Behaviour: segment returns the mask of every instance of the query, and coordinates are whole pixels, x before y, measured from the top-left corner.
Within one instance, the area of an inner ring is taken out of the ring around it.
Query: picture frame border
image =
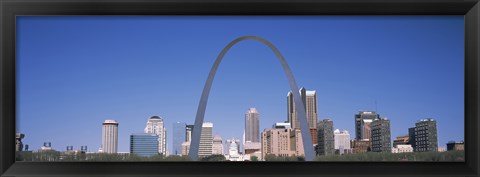
[[[158,176],[290,176],[434,176],[479,176],[479,148],[478,144],[480,124],[478,120],[479,98],[478,82],[479,78],[479,56],[480,6],[476,0],[353,0],[218,0],[103,0],[0,0],[1,17],[0,26],[1,39],[0,48],[0,116],[0,176]],[[465,21],[465,162],[198,162],[42,162],[15,162],[15,125],[16,103],[15,22],[17,16],[45,16],[80,15],[141,15],[274,15],[292,15],[296,16],[309,15],[464,15]]]

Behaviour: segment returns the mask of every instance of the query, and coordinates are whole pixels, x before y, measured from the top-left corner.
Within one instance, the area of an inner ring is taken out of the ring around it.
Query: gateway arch
[[[273,44],[266,40],[260,37],[256,36],[242,36],[232,41],[226,46],[225,46],[216,59],[211,69],[204,87],[197,111],[196,117],[193,130],[191,143],[189,151],[189,158],[194,161],[198,160],[198,153],[202,126],[204,119],[205,112],[207,104],[208,98],[215,74],[223,58],[228,51],[232,47],[239,42],[246,40],[255,40],[261,42],[266,45],[274,52],[278,59],[281,63],[283,69],[286,75],[293,94],[295,104],[295,108],[297,112],[301,130],[302,134],[302,139],[304,147],[305,160],[310,161],[314,159],[314,153],[312,141],[305,110],[305,107],[300,96],[296,82],[290,69],[285,59],[279,51]]]

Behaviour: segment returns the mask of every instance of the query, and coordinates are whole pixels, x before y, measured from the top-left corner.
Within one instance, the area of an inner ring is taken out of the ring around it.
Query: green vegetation
[[[17,157],[17,161],[61,161],[59,162],[66,161],[187,161],[190,159],[186,156],[169,156],[165,157],[161,155],[145,156],[141,156],[133,154],[128,154],[106,153],[89,153],[67,154],[51,150],[53,151],[28,152],[24,151],[19,153]]]
[[[305,158],[302,156],[286,156],[288,157],[282,156],[277,156],[273,154],[269,154],[265,156],[265,161],[305,161]]]
[[[447,151],[445,152],[422,152],[400,153],[387,153],[371,152],[355,154],[334,155],[324,156],[317,156],[314,161],[464,161],[465,157],[464,151]]]
[[[18,152],[16,156],[17,161],[95,161],[149,161],[153,162],[158,161],[189,161],[188,156],[174,156],[174,155],[165,157],[161,155],[145,156],[140,156],[133,154],[119,154],[97,153],[87,153],[68,154],[53,150],[49,151],[34,152],[28,151]],[[354,154],[318,156],[313,160],[318,161],[465,161],[465,152],[463,151],[429,152],[395,153],[397,154],[389,153],[383,153],[371,152]],[[265,156],[265,161],[305,161],[304,156],[282,157],[273,155],[273,153]],[[226,161],[225,156],[221,155],[210,155],[212,156],[207,156],[200,159],[202,161]],[[258,161],[258,157],[252,156],[250,161]]]
[[[224,155],[216,154],[214,155],[212,155],[201,158],[200,161],[226,161],[226,159]]]

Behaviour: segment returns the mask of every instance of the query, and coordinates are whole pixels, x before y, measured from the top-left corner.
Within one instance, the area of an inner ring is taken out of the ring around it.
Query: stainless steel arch
[[[314,154],[312,140],[305,111],[305,108],[301,99],[296,82],[290,69],[286,61],[282,55],[279,51],[273,44],[266,40],[260,37],[256,36],[242,36],[232,41],[226,46],[224,48],[218,56],[214,64],[211,69],[203,90],[202,94],[197,111],[196,117],[193,130],[191,143],[189,152],[189,156],[191,160],[198,160],[198,154],[202,124],[203,124],[205,112],[209,94],[213,81],[215,74],[220,63],[225,55],[229,50],[233,46],[237,43],[244,40],[256,40],[261,42],[269,47],[275,54],[281,63],[281,64],[286,75],[293,94],[299,121],[302,134],[302,139],[304,147],[305,155],[305,159],[309,161],[313,160]]]

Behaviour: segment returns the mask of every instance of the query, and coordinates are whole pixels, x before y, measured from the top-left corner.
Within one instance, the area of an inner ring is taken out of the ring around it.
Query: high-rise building
[[[318,143],[315,149],[317,155],[333,155],[335,152],[333,126],[333,121],[329,119],[325,119],[317,123],[317,133]]]
[[[182,150],[181,146],[184,141],[185,143],[186,137],[186,123],[180,122],[175,122],[173,125],[173,131],[172,136],[173,134],[172,141],[172,155],[181,155]]]
[[[409,139],[407,140],[409,140],[408,144],[410,144],[414,150],[414,152],[416,147],[415,136],[415,127],[410,128],[408,129]]]
[[[118,127],[119,123],[115,120],[107,119],[109,120],[105,120],[102,125],[102,144],[101,146],[102,152],[107,153],[117,153],[118,147]]]
[[[305,107],[305,111],[310,132],[312,136],[312,142],[313,144],[317,144],[317,134],[316,136],[317,131],[316,128],[318,117],[317,95],[315,90],[306,90],[303,86],[299,91],[303,103]],[[297,112],[296,112],[294,100],[292,91],[289,91],[287,95],[287,112],[288,122],[291,123],[291,127],[295,129],[300,129],[300,127]]]
[[[361,123],[361,138],[364,139],[371,139],[371,123],[374,121],[371,119],[363,119]]]
[[[151,116],[147,121],[146,126],[144,130],[144,133],[152,134],[156,134],[158,137],[158,153],[160,154],[167,155],[166,148],[166,129],[164,125],[164,122],[162,118],[158,116]]]
[[[200,138],[198,154],[199,157],[203,157],[212,155],[213,136],[212,134],[213,130],[213,123],[209,122],[204,122],[202,125],[201,133]]]
[[[260,115],[258,112],[256,108],[251,108],[246,112],[245,117],[245,141],[256,142],[260,142],[259,125],[259,121]]]
[[[374,119],[372,123],[371,124],[371,133],[372,139],[371,137],[372,145],[372,152],[392,152],[391,142],[391,138],[390,121],[386,118],[381,118],[377,119]]]
[[[219,154],[224,155],[224,151],[223,142],[222,138],[218,135],[215,135],[213,138],[212,150],[212,154]]]
[[[305,156],[302,138],[300,129],[294,129],[290,128],[289,123],[276,123],[272,128],[264,129],[261,135],[260,153],[261,155],[260,159],[264,159],[266,155],[270,154],[283,157],[292,156]],[[248,148],[251,149],[251,147]]]
[[[346,130],[340,131],[339,129],[335,129],[337,130],[334,130],[334,147],[337,151],[338,149],[339,154],[343,154],[350,149],[350,135],[348,131]]]
[[[150,156],[159,154],[158,147],[159,149],[158,142],[158,136],[155,134],[139,133],[135,133],[137,134],[131,134],[130,137],[130,153],[133,154],[141,156]]]
[[[192,138],[192,134],[194,126],[195,125],[186,125],[185,132],[186,132],[185,135],[186,133],[185,140],[186,142],[190,142]]]
[[[187,154],[188,156],[191,141],[192,137],[192,133],[193,131],[194,125],[186,125],[185,128],[185,134],[184,141],[181,145],[181,154],[186,156]]]
[[[359,140],[366,139],[370,139],[370,132],[371,132],[369,124],[374,120],[372,119],[380,118],[380,115],[375,112],[369,111],[360,111],[357,115],[356,113],[354,117],[355,123],[355,139]]]
[[[426,118],[428,119],[422,119],[416,122],[414,129],[413,130],[415,132],[410,134],[411,136],[414,140],[415,145],[412,145],[414,149],[415,152],[427,152],[425,151],[433,152],[437,152],[438,150],[438,146],[437,131],[436,122],[435,120],[431,118]]]

